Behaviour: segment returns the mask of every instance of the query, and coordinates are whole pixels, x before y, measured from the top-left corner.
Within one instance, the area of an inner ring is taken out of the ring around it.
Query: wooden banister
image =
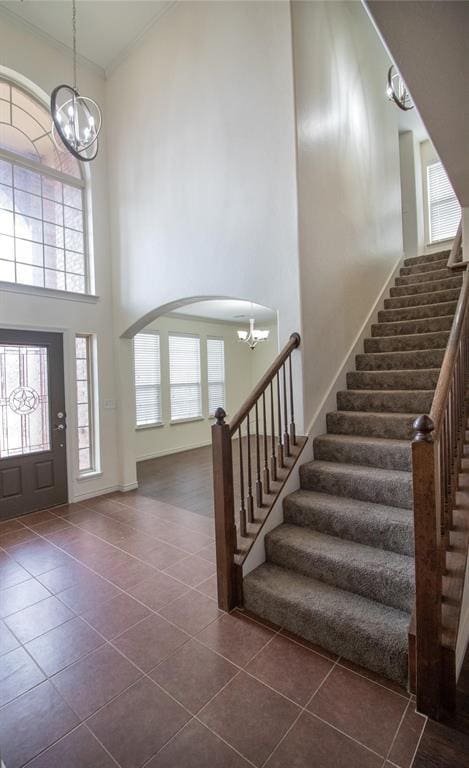
[[[290,356],[292,351],[300,345],[301,340],[299,333],[293,333],[288,342],[273,362],[247,399],[235,414],[230,424],[230,430],[232,435],[235,433],[248,414],[273,380],[282,366]]]
[[[439,717],[441,709],[454,699],[455,681],[454,664],[448,663],[448,637],[452,637],[447,627],[448,610],[444,599],[444,579],[448,583],[447,568],[456,499],[458,477],[464,443],[467,412],[466,403],[466,388],[469,372],[469,273],[465,271],[455,314],[429,415],[419,416],[414,423],[415,434],[412,445],[413,504],[414,512],[416,601],[411,644],[412,653],[411,666],[419,711],[435,718]],[[461,248],[461,227],[451,253],[456,254]],[[458,267],[466,269],[467,263],[459,263]]]
[[[221,407],[215,412],[216,422],[212,427],[212,445],[217,571],[218,603],[220,608],[227,611],[242,603],[242,564],[268,516],[306,442],[304,438],[297,438],[294,417],[294,391],[291,355],[300,344],[300,335],[294,333],[229,424],[225,423],[226,412]]]

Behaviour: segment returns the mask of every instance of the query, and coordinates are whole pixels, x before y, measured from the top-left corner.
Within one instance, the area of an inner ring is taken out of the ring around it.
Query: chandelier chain
[[[72,22],[73,44],[73,79],[74,89],[77,90],[77,60],[76,39],[77,33],[76,10],[76,0],[72,0]]]

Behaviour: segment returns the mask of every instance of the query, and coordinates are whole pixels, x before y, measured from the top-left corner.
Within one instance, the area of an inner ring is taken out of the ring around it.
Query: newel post
[[[433,438],[434,423],[428,415],[422,415],[416,419],[413,425],[415,435],[412,444],[412,461],[415,549],[416,619],[416,680],[417,710],[434,718],[438,716],[441,694],[440,688],[441,672],[441,598],[440,511],[440,488],[437,455],[438,445]]]
[[[224,422],[226,414],[223,408],[218,408],[215,414],[216,422],[212,427],[213,480],[216,547],[218,603],[220,609],[228,611],[235,607],[237,603],[236,584],[234,556],[236,545],[236,534],[234,516],[234,503],[232,449],[230,426]]]

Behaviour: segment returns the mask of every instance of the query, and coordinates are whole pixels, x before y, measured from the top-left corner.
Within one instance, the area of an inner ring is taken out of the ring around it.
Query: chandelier
[[[237,332],[238,340],[246,343],[249,345],[250,349],[254,349],[258,343],[267,340],[269,336],[269,330],[258,330],[254,328],[255,321],[253,317],[249,321],[249,331],[243,330],[238,330]]]
[[[76,0],[72,0],[73,67],[73,86],[63,84],[56,87],[51,93],[51,112],[53,120],[53,126],[52,133],[56,142],[60,146],[56,136],[56,132],[61,141],[73,156],[79,160],[89,162],[96,158],[98,151],[98,135],[100,131],[102,121],[100,108],[91,98],[79,95],[77,84],[76,15]]]
[[[403,80],[400,74],[392,64],[388,71],[387,84],[386,92],[389,100],[394,102],[398,107],[404,111],[410,111],[414,106],[411,97]]]

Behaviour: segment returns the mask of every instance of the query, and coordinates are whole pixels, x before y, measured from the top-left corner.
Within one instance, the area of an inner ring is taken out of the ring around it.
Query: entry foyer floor
[[[250,766],[279,768],[361,768],[410,767],[426,719],[414,713],[414,703],[404,691],[314,647],[238,612],[226,616],[218,611],[215,599],[213,522],[210,518],[137,493],[112,495],[0,523],[0,753],[6,768],[110,768],[117,765],[123,768],[246,768]]]

